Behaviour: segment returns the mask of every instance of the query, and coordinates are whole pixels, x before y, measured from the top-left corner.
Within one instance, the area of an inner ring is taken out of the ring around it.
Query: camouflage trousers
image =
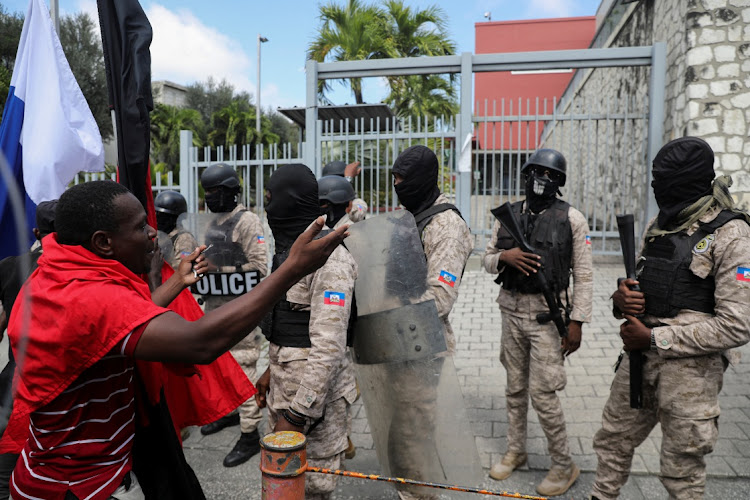
[[[657,423],[661,424],[663,437],[660,455],[660,479],[672,499],[703,499],[705,484],[705,455],[711,452],[718,437],[718,418],[719,414],[718,395],[722,386],[725,365],[721,354],[687,358],[663,359],[655,352],[647,352],[643,372],[643,409],[631,409],[629,403],[629,364],[626,359],[621,363],[613,381],[610,394],[602,414],[602,427],[594,437],[594,449],[599,460],[592,494],[603,500],[617,498],[621,487],[627,482],[635,448],[643,442]]]
[[[519,453],[526,452],[528,403],[530,399],[546,437],[552,464],[565,467],[572,463],[562,407],[556,392],[565,389],[566,381],[560,337],[553,323],[540,324],[534,319],[527,317],[519,317],[503,312],[500,360],[505,368],[507,377],[506,396],[506,405],[508,416],[508,451]]]
[[[254,383],[257,381],[257,364],[260,354],[260,344],[262,335],[258,327],[246,337],[233,347],[230,351],[234,358],[241,367],[249,380]],[[262,414],[261,409],[257,406],[254,396],[243,403],[232,414],[239,413],[241,432],[246,433],[250,433],[256,430],[262,418]]]
[[[317,425],[313,422],[314,428],[307,427],[304,432],[307,438],[307,461],[310,466],[334,469],[341,469],[344,462],[344,452],[347,446],[347,423],[350,410],[350,404],[346,398],[342,397],[326,405],[323,418]],[[314,473],[306,473],[305,499],[326,500],[335,489],[338,477],[333,475]],[[278,418],[283,418],[279,413],[280,407],[273,408],[269,406],[269,423],[272,430],[275,426]],[[331,449],[335,451],[331,455]]]

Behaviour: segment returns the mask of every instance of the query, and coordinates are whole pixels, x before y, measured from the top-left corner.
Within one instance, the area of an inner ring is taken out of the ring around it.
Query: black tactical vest
[[[311,347],[309,332],[310,311],[301,311],[292,309],[290,302],[282,298],[264,318],[261,323],[261,330],[268,341],[280,346],[288,347],[305,348]],[[347,346],[352,346],[354,326],[357,314],[356,307],[356,298],[352,296],[352,304],[347,331]],[[288,257],[288,250],[280,254],[274,254],[272,268],[274,272]],[[323,230],[316,239],[325,236],[331,230]]]
[[[556,294],[566,290],[569,285],[573,243],[572,238],[572,231],[568,215],[570,204],[557,198],[542,214],[521,213],[523,201],[514,202],[511,207],[518,220],[528,242],[535,250],[536,254],[540,255],[545,276]],[[505,266],[504,270],[497,276],[496,283],[502,284],[504,289],[526,294],[541,293],[536,281],[533,277],[528,277],[511,266]],[[497,237],[496,249],[504,250],[514,248],[518,245],[504,227],[500,227]]]
[[[686,231],[655,237],[646,242],[642,257],[638,264],[637,275],[641,290],[644,294],[646,302],[646,313],[658,317],[674,317],[683,309],[713,314],[715,306],[714,294],[715,290],[715,276],[709,276],[704,279],[693,274],[690,269],[694,247],[697,252],[708,250],[714,232],[729,221],[744,216],[737,212],[723,211],[710,223],[699,223],[699,229],[689,237]]]
[[[233,232],[240,219],[247,210],[240,210],[233,216],[229,218],[222,224],[211,224],[206,232],[205,239],[205,245],[214,245],[206,250],[205,254],[216,266],[231,266],[240,267],[248,262],[247,257],[241,244],[231,240]]]

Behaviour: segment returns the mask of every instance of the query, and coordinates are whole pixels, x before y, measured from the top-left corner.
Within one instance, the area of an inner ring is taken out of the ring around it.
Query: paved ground
[[[504,398],[505,374],[499,361],[500,315],[496,303],[497,288],[490,275],[478,270],[478,261],[474,256],[464,277],[460,296],[451,317],[458,340],[458,348],[455,360],[482,464],[486,472],[492,462],[498,459],[505,450],[507,423]],[[622,271],[620,264],[600,262],[595,266],[594,322],[584,327],[583,345],[566,366],[569,384],[561,395],[574,459],[584,472],[565,498],[587,499],[597,461],[592,449],[592,437],[600,424],[601,413],[613,375],[612,366],[619,352],[618,320],[612,319],[609,300],[616,278]],[[708,484],[706,499],[750,498],[750,345],[742,347],[743,359],[740,364],[727,370],[721,395],[720,437],[714,452],[707,459]],[[196,428],[185,443],[186,455],[198,474],[209,499],[219,500],[260,498],[260,478],[258,456],[233,470],[222,467],[221,462],[239,435],[239,427],[233,427],[212,436],[202,437]],[[635,500],[668,498],[658,479],[661,433],[658,426],[638,450],[634,459],[633,474],[622,492],[622,498]],[[514,491],[535,495],[535,486],[544,476],[549,465],[545,440],[535,414],[531,409],[529,416],[529,464],[502,483],[487,479],[483,486],[496,491]],[[356,457],[347,463],[347,469],[371,473],[380,472],[368,429],[364,409],[359,402],[354,408],[353,439],[358,448]],[[397,499],[392,485],[360,480],[342,479],[333,498]],[[476,498],[476,495],[465,495],[460,498]]]

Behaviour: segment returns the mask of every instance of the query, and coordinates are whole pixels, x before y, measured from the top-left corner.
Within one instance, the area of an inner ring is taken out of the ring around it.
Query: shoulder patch
[[[750,268],[743,267],[739,267],[737,268],[736,279],[739,281],[750,282]]]
[[[591,242],[590,235],[586,235],[585,240],[586,245],[591,245]]]
[[[257,243],[260,244],[264,244],[265,242],[265,237],[262,235],[258,235],[257,238]]]
[[[706,252],[715,238],[714,234],[710,234],[698,242],[694,247],[693,252],[698,254]]]
[[[453,275],[442,269],[438,278],[439,281],[444,283],[451,287],[455,287],[456,276]]]
[[[337,306],[341,306],[341,307],[345,306],[345,294],[340,292],[330,291],[324,291],[324,304]]]

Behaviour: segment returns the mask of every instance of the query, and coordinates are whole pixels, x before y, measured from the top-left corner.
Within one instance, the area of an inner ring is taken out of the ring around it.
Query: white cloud
[[[574,9],[574,0],[530,0],[527,10],[527,14],[532,17],[538,18],[557,17],[570,17]]]
[[[151,47],[152,69],[152,80],[166,79],[181,84],[188,84],[198,81],[204,81],[209,75],[220,80],[224,77],[238,89],[255,93],[255,86],[248,77],[252,72],[251,61],[238,42],[225,35],[215,28],[204,25],[197,17],[187,10],[172,11],[159,4],[153,4],[145,11],[153,28],[153,39]]]

